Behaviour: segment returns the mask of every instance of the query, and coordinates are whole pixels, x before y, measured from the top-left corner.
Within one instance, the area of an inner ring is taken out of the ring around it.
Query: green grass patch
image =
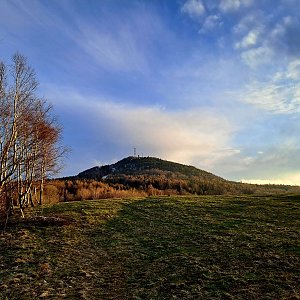
[[[53,222],[43,223],[38,219],[34,222],[23,222],[9,227],[7,231],[0,236],[0,299],[176,299],[300,299],[300,293],[300,200],[299,196],[253,197],[205,196],[199,197],[151,197],[143,199],[111,199],[92,201],[61,203],[43,209],[43,216],[54,218]],[[65,223],[55,223],[55,219],[69,221]]]

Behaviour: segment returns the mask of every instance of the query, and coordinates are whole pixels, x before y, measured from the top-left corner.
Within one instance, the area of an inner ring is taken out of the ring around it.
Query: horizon
[[[136,153],[137,154],[130,155],[119,159],[115,162],[111,164],[109,164],[95,165],[88,168],[80,171],[78,174],[74,174],[66,177],[71,177],[76,176],[83,172],[87,171],[94,168],[100,168],[104,166],[112,165],[126,159],[130,158],[141,159],[145,158],[156,159],[166,161],[177,164],[181,164],[175,161],[172,161],[153,156],[147,156]],[[236,182],[245,183],[256,185],[275,185],[300,186],[300,185],[294,184],[290,184],[289,182],[283,183],[285,182],[276,182],[274,179],[274,182],[270,182],[267,180],[248,180],[250,181],[244,180],[236,181]],[[196,166],[184,164],[182,165],[190,167],[194,167]],[[219,175],[217,174],[213,174],[212,172],[212,175],[219,177]],[[52,179],[59,179],[62,177],[56,177]],[[201,171],[206,171],[207,173],[206,169]],[[222,178],[226,180],[228,179],[224,178]],[[196,167],[197,169],[202,170],[200,169]]]
[[[121,157],[129,156],[135,146],[143,154],[196,167],[230,180],[257,183],[300,185],[300,38],[300,18],[297,13],[300,9],[300,0],[256,0],[155,0],[151,1],[133,0],[74,1],[2,0],[0,4],[0,59],[9,64],[14,53],[18,52],[27,57],[29,65],[35,69],[39,83],[39,95],[53,105],[55,112],[63,128],[63,144],[73,149],[65,161],[66,168],[59,176],[69,176],[94,166],[114,163]]]

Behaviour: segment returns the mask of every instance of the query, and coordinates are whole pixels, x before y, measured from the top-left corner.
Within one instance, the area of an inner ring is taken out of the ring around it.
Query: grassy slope
[[[300,299],[300,279],[300,197],[211,197],[181,197],[88,201],[84,202],[62,203],[44,209],[43,215],[54,215],[74,220],[69,226],[45,226],[21,224],[11,228],[0,236],[0,299],[28,299],[33,298],[56,299],[261,299]]]

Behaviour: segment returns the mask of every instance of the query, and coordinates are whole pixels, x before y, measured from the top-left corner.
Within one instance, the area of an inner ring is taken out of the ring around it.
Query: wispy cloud
[[[300,112],[300,60],[294,60],[288,64],[285,70],[277,72],[271,76],[268,80],[259,82],[257,81],[247,85],[237,96],[242,101],[267,111],[277,114],[292,114]]]
[[[133,28],[123,26],[113,31],[104,32],[98,29],[85,25],[81,24],[80,28],[80,32],[74,34],[74,39],[76,39],[76,43],[95,59],[98,64],[108,70],[117,71],[129,71],[133,70],[138,71],[144,71],[148,68],[146,59],[143,54],[144,53],[141,49],[141,41],[138,41],[133,33]]]
[[[155,47],[162,48],[163,42],[173,39],[173,35],[167,27],[163,25],[163,20],[155,10],[149,5],[141,3],[132,3],[120,9],[120,16],[116,18],[116,13],[117,7],[113,8],[99,3],[94,4],[97,9],[97,17],[90,19],[86,18],[86,12],[84,7],[81,11],[75,9],[70,1],[57,2],[53,1],[53,5],[49,8],[44,2],[34,1],[28,1],[25,5],[24,1],[14,0],[10,2],[6,1],[0,4],[0,9],[5,12],[5,18],[0,21],[5,22],[8,27],[12,27],[12,31],[17,32],[23,30],[27,31],[27,36],[33,39],[36,35],[51,31],[51,43],[57,43],[58,48],[65,41],[69,41],[69,48],[71,44],[73,50],[65,49],[71,59],[78,60],[78,56],[72,54],[81,51],[85,57],[89,57],[91,64],[107,72],[134,72],[147,74],[151,68],[153,63],[153,57],[155,53]],[[22,34],[18,38],[23,39]],[[36,34],[31,37],[34,32]]]
[[[294,176],[300,174],[298,166],[300,162],[298,155],[300,148],[300,144],[296,141],[290,143],[287,138],[283,136],[282,139],[278,138],[278,144],[273,146],[261,144],[262,145],[253,145],[249,148],[242,146],[239,152],[237,152],[223,160],[219,160],[215,167],[215,168],[223,171],[220,174],[226,178],[230,178],[236,180],[241,180],[254,183],[254,179],[261,181],[256,183],[273,183],[277,179],[277,183],[296,184],[300,185],[299,176]],[[287,182],[293,178],[293,180],[289,183]],[[265,180],[269,182],[263,182],[260,180]],[[292,138],[296,139],[295,134]],[[249,136],[251,139],[251,135],[249,132]]]
[[[247,7],[251,5],[253,2],[253,0],[223,0],[221,1],[219,6],[220,10],[226,13],[239,10],[239,9],[243,7]]]

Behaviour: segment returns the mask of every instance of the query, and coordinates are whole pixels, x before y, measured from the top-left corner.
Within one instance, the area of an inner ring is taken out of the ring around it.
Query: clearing
[[[62,203],[47,207],[41,212],[43,217],[33,217],[19,223],[11,223],[5,232],[0,234],[0,299],[165,299],[300,299],[300,196],[205,196],[189,197],[152,197],[136,199],[115,199]]]

